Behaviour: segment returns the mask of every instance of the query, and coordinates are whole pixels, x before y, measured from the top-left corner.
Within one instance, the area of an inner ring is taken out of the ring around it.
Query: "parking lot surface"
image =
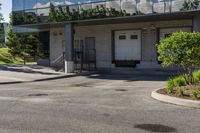
[[[0,76],[0,132],[3,133],[137,133],[160,132],[198,133],[200,130],[200,110],[198,109],[189,108],[163,103],[152,99],[150,95],[152,90],[165,86],[166,76],[142,75],[138,75],[126,74],[122,75],[118,74],[88,74],[83,76],[59,75],[40,76],[28,79],[22,73],[16,73],[7,75],[7,78]],[[5,71],[0,71],[0,75],[5,74]],[[11,79],[16,76],[19,79]]]

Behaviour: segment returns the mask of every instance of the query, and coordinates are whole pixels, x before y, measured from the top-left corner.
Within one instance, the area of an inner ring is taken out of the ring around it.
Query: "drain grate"
[[[127,91],[129,90],[123,89],[115,89],[115,91]]]
[[[137,128],[152,132],[166,132],[164,133],[171,132],[176,132],[176,129],[172,127],[167,126],[158,124],[139,124],[134,126],[136,128]]]
[[[42,96],[48,96],[48,94],[43,94],[37,93],[39,94],[30,94],[27,96],[39,96],[37,97]]]

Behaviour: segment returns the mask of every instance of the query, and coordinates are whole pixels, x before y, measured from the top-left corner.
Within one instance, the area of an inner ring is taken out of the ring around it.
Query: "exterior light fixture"
[[[53,36],[57,36],[57,32],[53,32]]]
[[[151,31],[152,30],[156,29],[155,25],[153,24],[151,24],[150,27]]]
[[[153,33],[156,31],[156,28],[154,24],[151,24],[150,27],[150,32]]]
[[[62,30],[61,32],[60,30],[59,35],[61,35],[62,37],[63,33]]]
[[[147,34],[148,33],[148,29],[146,28],[142,28],[142,32],[143,34]]]

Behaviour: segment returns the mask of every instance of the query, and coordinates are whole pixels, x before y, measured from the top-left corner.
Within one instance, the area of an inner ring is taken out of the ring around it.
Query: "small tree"
[[[6,45],[9,49],[9,51],[14,58],[17,56],[22,56],[20,57],[29,56],[34,56],[32,57],[42,56],[41,44],[39,39],[38,35],[34,34],[15,34],[13,31],[12,22],[12,18],[8,26],[8,35]]]
[[[0,22],[4,20],[2,13],[0,12]],[[0,9],[1,11],[1,8],[2,4],[0,2]]]
[[[3,44],[5,40],[4,41],[4,36],[5,32],[4,34],[4,28],[3,24],[1,24],[0,25],[0,43]],[[1,23],[1,21],[5,20],[3,18],[3,16],[1,12],[0,12],[0,23]],[[0,9],[1,11],[1,8],[2,4],[0,2]]]
[[[192,72],[193,68],[198,67],[200,66],[200,33],[195,33],[197,32],[192,33],[184,32],[178,32],[174,33],[169,37],[160,41],[158,48],[159,58],[158,56],[159,61],[162,61],[162,65],[165,67],[172,66],[170,65],[175,65],[182,69],[187,73],[183,74],[185,75],[185,78],[188,83],[188,84],[192,84],[193,82]]]
[[[18,55],[20,55],[21,51],[20,45],[20,41],[17,35],[15,34],[14,34],[12,26],[12,21],[10,21],[8,27],[8,31],[7,42],[5,43],[8,48],[10,48],[9,51],[14,58]],[[12,18],[12,15],[10,15],[10,18]]]
[[[22,56],[29,56],[34,57],[35,61],[37,56],[42,56],[41,53],[42,55],[41,48],[41,44],[37,35],[31,34],[22,34],[17,36],[21,39],[20,40],[21,48]]]
[[[181,10],[193,10],[198,9],[198,8],[200,4],[200,0],[191,0],[193,1],[188,0],[190,1],[185,1],[183,4],[183,6]]]

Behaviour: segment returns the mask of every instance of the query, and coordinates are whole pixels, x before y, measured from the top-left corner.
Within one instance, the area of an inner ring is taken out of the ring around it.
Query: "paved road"
[[[35,82],[13,82],[4,84],[4,82],[0,82],[0,133],[137,133],[160,132],[196,133],[200,133],[200,110],[172,105],[159,102],[150,97],[150,92],[154,89],[164,86],[166,77],[158,76],[120,75],[106,75],[92,74],[94,75],[72,77],[68,78],[67,76],[53,79],[47,79],[43,81]]]

